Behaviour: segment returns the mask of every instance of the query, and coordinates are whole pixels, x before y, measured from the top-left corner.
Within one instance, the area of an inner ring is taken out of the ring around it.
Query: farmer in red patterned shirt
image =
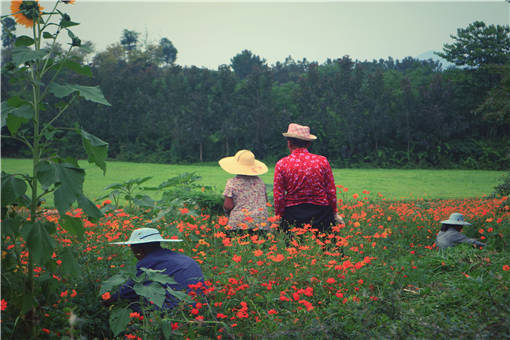
[[[277,162],[274,177],[274,200],[275,214],[281,217],[281,226],[284,231],[288,231],[291,226],[302,226],[307,223],[322,231],[328,230],[332,224],[344,222],[337,212],[337,203],[335,182],[330,165],[326,157],[309,153],[308,148],[317,137],[311,134],[308,126],[291,123],[288,127],[288,131],[282,134],[287,138],[287,143],[290,154]]]

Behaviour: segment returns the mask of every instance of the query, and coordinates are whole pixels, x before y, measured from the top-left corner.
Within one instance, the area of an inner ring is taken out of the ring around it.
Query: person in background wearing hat
[[[179,242],[183,240],[175,239],[166,239],[162,238],[158,230],[153,228],[140,228],[133,231],[128,241],[122,242],[114,242],[110,244],[129,245],[134,255],[138,260],[136,267],[138,276],[143,273],[142,268],[157,270],[163,270],[163,273],[174,279],[175,284],[166,285],[174,290],[184,290],[190,292],[189,285],[205,281],[199,264],[191,258],[185,255],[161,247],[161,242]],[[134,310],[140,312],[139,304],[140,298],[133,289],[135,282],[131,279],[119,288],[118,292],[112,295],[110,299],[104,302],[107,306],[121,299],[132,301],[131,308]],[[163,308],[170,309],[174,307],[178,304],[178,300],[167,292]],[[143,284],[150,284],[150,281]]]
[[[266,185],[258,176],[267,172],[268,168],[263,162],[256,160],[254,154],[248,150],[240,150],[234,156],[222,158],[219,162],[220,167],[227,172],[236,176],[227,180],[223,195],[224,195],[224,209],[229,215],[228,225],[236,232],[243,230],[250,232],[257,230],[265,231],[269,230],[268,221]]]
[[[301,226],[309,224],[323,232],[329,229],[331,225],[344,222],[337,212],[337,205],[336,188],[331,167],[326,157],[313,154],[308,151],[312,141],[316,140],[316,136],[312,135],[308,126],[290,123],[288,127],[288,131],[282,134],[287,138],[287,146],[291,154],[279,160],[275,167],[273,192],[275,213],[281,217],[281,226],[284,231],[288,232],[290,226]]]
[[[459,213],[452,213],[448,220],[441,221],[442,226],[441,230],[438,234],[436,239],[436,243],[439,248],[446,248],[458,245],[458,244],[465,243],[470,244],[477,247],[484,247],[486,244],[478,241],[474,239],[468,237],[461,233],[463,226],[472,224],[466,222],[463,215]]]

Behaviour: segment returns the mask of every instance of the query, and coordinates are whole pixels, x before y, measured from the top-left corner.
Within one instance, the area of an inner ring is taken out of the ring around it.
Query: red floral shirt
[[[285,157],[278,161],[275,167],[273,195],[274,193],[274,200],[275,214],[282,216],[286,207],[307,203],[324,206],[329,205],[333,208],[333,212],[337,212],[337,206],[336,189],[334,179],[330,165],[326,157],[313,154],[308,152],[307,148],[296,148],[290,155]]]

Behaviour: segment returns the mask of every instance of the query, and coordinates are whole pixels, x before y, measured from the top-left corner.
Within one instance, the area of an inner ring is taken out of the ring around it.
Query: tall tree
[[[249,75],[257,70],[261,70],[267,67],[266,64],[266,60],[262,59],[258,56],[253,54],[250,50],[244,50],[235,56],[231,60],[231,65],[234,71],[240,79],[245,79]]]
[[[135,49],[136,49],[138,41],[139,33],[131,30],[124,29],[121,38],[121,43],[127,51],[131,51]]]
[[[501,65],[510,62],[510,26],[492,25],[487,26],[483,21],[476,21],[465,28],[459,28],[457,31],[457,36],[451,35],[451,38],[455,41],[451,44],[445,44],[443,48],[444,52],[438,52],[437,55],[459,66],[477,67],[488,64],[497,64]]]
[[[174,63],[176,61],[177,55],[177,50],[172,43],[168,38],[165,37],[160,40],[159,46],[161,58],[165,63],[170,65]]]

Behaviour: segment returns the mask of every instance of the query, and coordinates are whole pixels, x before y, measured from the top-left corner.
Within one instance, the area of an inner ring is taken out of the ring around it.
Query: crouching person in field
[[[161,242],[179,242],[183,240],[162,238],[158,230],[153,228],[140,228],[133,231],[128,241],[110,243],[112,244],[129,245],[134,255],[138,260],[136,267],[138,276],[142,275],[145,270],[156,270],[173,279],[174,283],[165,284],[165,289],[169,287],[175,291],[185,291],[189,294],[193,286],[201,286],[204,282],[203,274],[199,265],[196,261],[185,255],[161,247]],[[140,312],[140,296],[134,291],[135,281],[131,279],[121,286],[117,292],[103,303],[109,305],[119,300],[127,300],[134,311]],[[179,303],[179,300],[167,291],[162,309],[171,309]],[[149,285],[152,281],[145,281],[143,285]]]
[[[439,248],[446,248],[458,245],[458,244],[465,243],[470,244],[477,247],[484,247],[486,244],[465,236],[462,232],[463,227],[467,225],[471,225],[471,223],[466,222],[463,215],[459,213],[452,213],[448,220],[441,221],[442,226],[441,230],[438,234],[436,239],[436,243]]]

